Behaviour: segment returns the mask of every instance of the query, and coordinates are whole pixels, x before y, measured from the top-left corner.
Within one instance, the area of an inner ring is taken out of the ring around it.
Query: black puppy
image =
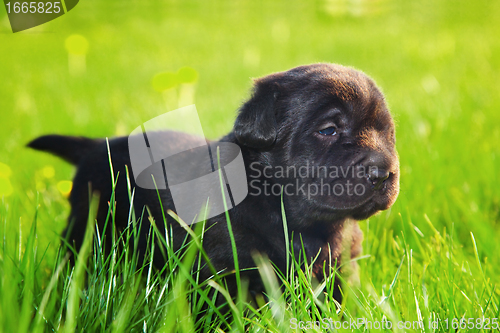
[[[382,94],[371,79],[359,71],[333,64],[314,64],[272,74],[256,80],[252,97],[240,108],[233,131],[218,141],[234,143],[240,147],[247,175],[248,194],[244,200],[229,211],[236,243],[240,268],[255,267],[251,254],[255,251],[266,254],[279,269],[286,271],[286,250],[281,207],[281,191],[286,214],[289,237],[293,242],[294,253],[298,254],[304,248],[308,259],[317,257],[313,269],[318,279],[322,279],[325,263],[327,274],[346,248],[353,258],[360,254],[362,234],[356,222],[352,223],[349,234],[345,230],[346,222],[365,219],[377,212],[388,208],[395,202],[399,189],[399,165],[395,144],[395,127]],[[79,248],[82,242],[88,216],[88,183],[101,194],[97,220],[101,227],[106,219],[112,188],[107,146],[104,140],[52,135],[41,137],[29,143],[29,147],[57,155],[78,166],[70,198],[72,208],[66,235]],[[212,264],[217,270],[234,269],[233,257],[225,214],[208,219],[203,244]],[[116,193],[115,223],[118,229],[127,227],[130,206],[126,180],[123,176],[118,178]],[[147,204],[155,221],[164,221],[156,191],[136,187],[134,206],[138,217]],[[115,174],[125,175],[125,165],[131,170],[127,137],[108,141]],[[193,136],[176,132],[156,133],[166,149],[188,146]],[[186,231],[167,216],[173,231],[174,247],[180,247]],[[163,208],[176,211],[168,188],[160,191]],[[146,251],[148,226],[145,218],[139,241],[139,251]],[[254,270],[249,276],[251,290],[259,292],[262,288]],[[204,279],[212,275],[206,266],[201,273]],[[162,266],[164,258],[155,257],[155,265]],[[132,188],[137,185],[131,176]]]

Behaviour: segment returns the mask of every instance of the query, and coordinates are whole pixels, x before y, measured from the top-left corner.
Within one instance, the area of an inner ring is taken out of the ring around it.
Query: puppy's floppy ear
[[[275,103],[278,93],[278,89],[279,85],[276,81],[276,74],[257,80],[255,83],[254,90],[251,98],[241,107],[234,125],[234,133],[240,144],[254,148],[265,148],[270,146],[275,142],[277,135],[277,125],[275,111]]]

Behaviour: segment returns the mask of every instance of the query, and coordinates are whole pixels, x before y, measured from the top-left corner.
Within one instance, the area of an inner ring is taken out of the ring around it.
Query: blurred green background
[[[50,244],[47,256],[49,263],[59,242],[58,236],[65,224],[69,207],[64,196],[75,169],[57,158],[24,148],[28,141],[42,134],[54,133],[103,137],[126,135],[141,123],[167,111],[164,96],[153,89],[151,82],[156,74],[189,66],[198,72],[195,101],[205,133],[210,138],[217,138],[231,130],[237,109],[248,96],[252,78],[310,63],[331,62],[355,67],[372,76],[384,92],[397,123],[397,145],[401,160],[401,195],[392,210],[370,219],[370,228],[399,230],[404,227],[399,216],[411,221],[423,236],[431,232],[425,214],[438,230],[454,228],[459,242],[467,253],[473,253],[469,232],[474,233],[482,259],[499,264],[500,181],[498,176],[500,145],[500,1],[412,1],[368,0],[299,2],[295,1],[170,1],[82,0],[71,12],[51,22],[13,35],[4,9],[0,7],[0,199],[0,237],[7,241],[22,237],[32,223],[38,202],[38,239],[42,251]],[[83,36],[88,43],[87,54],[76,59],[86,65],[71,71],[71,58],[65,46],[67,38],[75,34]]]

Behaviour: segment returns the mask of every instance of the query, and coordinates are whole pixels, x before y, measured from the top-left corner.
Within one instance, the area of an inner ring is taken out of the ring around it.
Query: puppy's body
[[[395,149],[394,125],[381,93],[370,79],[360,72],[337,65],[316,64],[270,75],[256,81],[253,97],[241,107],[232,132],[220,140],[240,146],[246,170],[250,194],[229,212],[237,247],[240,268],[255,267],[251,254],[255,251],[265,253],[278,268],[286,271],[286,248],[281,209],[281,196],[268,188],[282,188],[289,235],[293,241],[294,253],[299,254],[303,246],[307,258],[315,258],[319,254],[314,266],[314,272],[321,280],[325,262],[328,273],[347,246],[353,258],[359,254],[362,235],[355,221],[345,233],[346,221],[365,219],[378,211],[389,208],[395,200],[398,192],[399,165]],[[97,219],[101,227],[106,219],[111,191],[111,177],[106,143],[102,140],[56,136],[45,136],[31,142],[30,147],[51,152],[68,160],[78,166],[70,199],[72,208],[67,235],[79,249],[83,238],[88,212],[88,183],[100,193],[100,203]],[[116,187],[115,222],[118,228],[126,228],[130,205],[127,189],[125,165],[131,170],[127,138],[115,138],[108,143],[115,175],[120,173]],[[225,214],[208,219],[203,245],[216,270],[233,269],[234,263]],[[134,176],[130,178],[135,191],[134,205],[137,217],[142,215],[144,206],[148,206],[158,226],[163,225],[163,215],[156,191],[135,187]],[[297,176],[297,173],[282,175],[273,171],[288,168],[308,170],[318,167],[337,167],[353,171],[335,175],[327,172]],[[168,150],[170,145],[189,147],[190,135],[174,132],[158,133]],[[173,231],[174,248],[179,248],[185,236],[185,230],[167,216]],[[175,210],[170,190],[159,190],[164,211]],[[359,189],[356,194],[333,192],[312,194],[313,189],[329,187]],[[139,238],[139,248],[142,253],[146,250],[149,221],[145,218]],[[262,290],[256,271],[247,271],[250,281],[250,289],[258,292]],[[158,252],[154,263],[160,267],[164,260]],[[211,274],[206,266],[202,272],[202,278],[208,278]]]

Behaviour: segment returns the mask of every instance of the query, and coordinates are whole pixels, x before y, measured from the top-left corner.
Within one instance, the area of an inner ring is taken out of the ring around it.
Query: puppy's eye
[[[335,127],[329,127],[319,131],[319,133],[323,135],[332,136],[337,134],[336,129]]]

